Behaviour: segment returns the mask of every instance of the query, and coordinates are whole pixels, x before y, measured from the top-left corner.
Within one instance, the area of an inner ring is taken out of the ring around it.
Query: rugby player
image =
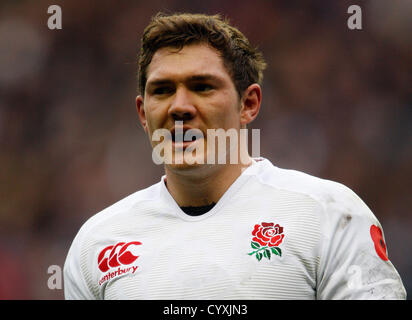
[[[318,178],[298,171],[278,168],[267,159],[250,157],[240,134],[258,115],[262,99],[261,85],[266,64],[261,54],[240,31],[218,16],[195,14],[157,14],[144,31],[139,61],[139,94],[136,100],[138,118],[154,149],[162,145],[165,173],[158,183],[130,195],[93,216],[83,225],[72,243],[64,267],[65,299],[234,299],[406,299],[406,294],[400,276],[389,259],[381,225],[369,208],[352,190],[339,183]],[[221,149],[216,148],[218,139],[212,139],[207,132],[219,129],[224,133],[232,130],[239,134]],[[229,155],[234,149],[238,161],[231,161]],[[191,130],[198,135],[186,135]],[[191,161],[183,156],[191,154]]]

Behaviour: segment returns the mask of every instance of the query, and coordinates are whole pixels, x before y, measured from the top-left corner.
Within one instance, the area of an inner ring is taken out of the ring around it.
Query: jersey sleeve
[[[406,292],[399,274],[389,259],[382,227],[378,220],[366,205],[352,190],[340,185],[337,191],[325,199],[323,208],[322,227],[322,250],[318,273],[317,300],[402,300],[406,299]]]
[[[71,246],[66,259],[64,266],[63,277],[64,275],[64,294],[66,300],[95,300],[96,298],[91,292],[87,285],[81,268],[80,257],[80,245],[79,234],[74,240]]]

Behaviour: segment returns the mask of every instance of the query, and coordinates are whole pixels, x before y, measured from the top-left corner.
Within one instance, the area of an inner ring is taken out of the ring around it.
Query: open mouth
[[[200,129],[198,134],[192,134],[186,135],[187,131],[190,130],[194,130],[198,131],[198,129],[186,128],[182,127],[184,128],[173,128],[171,131],[172,142],[175,144],[180,144],[187,145],[198,140],[198,135],[201,134]]]
[[[197,140],[197,137],[195,136],[188,137],[190,138],[188,140],[187,136],[185,140],[184,135],[185,134],[181,135],[172,134],[172,141],[175,143],[189,142],[193,142]]]

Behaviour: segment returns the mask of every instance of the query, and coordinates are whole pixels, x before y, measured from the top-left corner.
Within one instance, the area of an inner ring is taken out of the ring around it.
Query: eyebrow
[[[222,81],[220,77],[215,75],[209,74],[198,74],[200,75],[196,75],[190,76],[184,79],[184,82],[203,81],[218,81],[218,82]],[[175,82],[168,78],[158,78],[160,79],[156,79],[150,80],[148,81],[146,87],[152,86],[157,86],[161,85],[170,84]]]

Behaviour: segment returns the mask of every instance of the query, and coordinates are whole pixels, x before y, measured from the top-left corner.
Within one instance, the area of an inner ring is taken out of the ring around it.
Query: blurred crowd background
[[[0,8],[0,299],[63,299],[63,290],[50,290],[47,285],[49,265],[63,266],[68,249],[79,228],[89,217],[129,194],[159,181],[164,169],[152,162],[150,144],[139,124],[135,107],[137,58],[142,32],[152,16],[160,11],[171,12],[219,13],[225,16],[262,50],[268,63],[263,86],[263,103],[260,115],[251,127],[261,129],[261,154],[280,167],[291,168],[343,183],[355,191],[369,206],[383,226],[390,259],[400,273],[411,300],[412,292],[412,188],[412,71],[412,0],[333,1],[246,1],[200,0],[101,1],[1,0]],[[347,25],[348,6],[356,3],[362,8],[362,30],[350,30]],[[52,3],[62,7],[62,30],[49,30],[47,9]]]

